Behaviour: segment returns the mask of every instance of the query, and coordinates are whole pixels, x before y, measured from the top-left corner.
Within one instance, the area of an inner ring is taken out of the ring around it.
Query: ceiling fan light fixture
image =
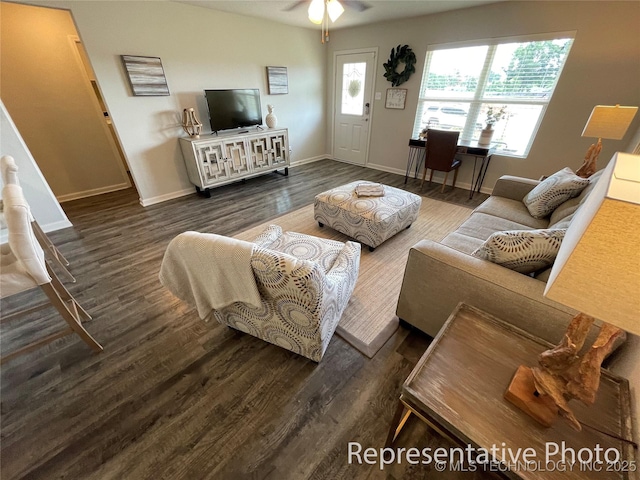
[[[308,17],[311,22],[315,24],[321,24],[323,20],[324,16],[324,0],[312,0],[309,6],[308,11]]]
[[[328,14],[332,22],[335,22],[341,15],[344,11],[344,7],[343,7],[338,0],[327,0],[327,8]]]

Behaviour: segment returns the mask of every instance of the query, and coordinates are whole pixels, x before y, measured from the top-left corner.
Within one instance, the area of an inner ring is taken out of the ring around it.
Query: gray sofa
[[[576,210],[592,190],[602,172],[597,172],[590,179],[590,183],[580,195],[561,204],[548,218],[538,219],[532,217],[522,201],[523,197],[540,182],[534,180],[504,175],[497,182],[490,197],[478,207],[462,225],[439,242],[427,240],[420,241],[410,249],[396,313],[399,318],[430,335],[435,336],[458,303],[462,301],[479,308],[554,344],[560,341],[570,320],[578,312],[542,296],[550,268],[533,276],[523,274],[471,255],[495,231],[554,228],[567,228]]]

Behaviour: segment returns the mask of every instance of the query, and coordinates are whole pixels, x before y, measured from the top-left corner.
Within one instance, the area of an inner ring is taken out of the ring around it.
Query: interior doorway
[[[125,152],[121,147],[115,126],[112,122],[91,64],[83,46],[70,11],[66,9],[3,2],[0,29],[3,51],[0,58],[2,77],[2,99],[19,132],[59,203],[133,187]]]
[[[96,76],[90,63],[85,49],[77,35],[70,35],[69,40],[78,56],[78,59],[85,73],[88,81],[95,96],[99,106],[110,136],[114,144],[118,157],[127,173],[130,174],[129,166],[128,166],[125,155],[118,138],[110,116],[97,82]]]

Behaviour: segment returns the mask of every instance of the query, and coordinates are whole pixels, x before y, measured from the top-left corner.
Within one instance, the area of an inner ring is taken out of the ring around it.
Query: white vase
[[[274,107],[271,105],[267,105],[269,113],[267,115],[265,119],[266,124],[268,128],[275,128],[277,125],[277,118],[275,114],[273,113]]]
[[[480,145],[484,145],[486,146],[490,145],[494,131],[491,125],[487,125],[487,128],[483,129],[480,136],[478,143]]]

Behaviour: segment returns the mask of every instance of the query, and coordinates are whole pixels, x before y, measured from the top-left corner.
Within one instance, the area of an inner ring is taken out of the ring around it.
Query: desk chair
[[[429,129],[427,134],[426,151],[425,166],[420,187],[422,188],[426,177],[427,168],[431,170],[429,180],[429,184],[431,184],[434,170],[446,172],[442,187],[443,194],[449,172],[454,170],[454,175],[452,187],[455,187],[460,160],[455,158],[460,131],[445,131]]]
[[[40,287],[68,325],[66,329],[30,343],[0,358],[0,364],[69,334],[76,333],[96,352],[104,350],[86,330],[82,324],[82,320],[90,320],[91,316],[83,309],[67,290],[44,260],[44,251],[36,239],[32,226],[30,210],[19,185],[7,184],[2,191],[4,211],[8,232],[8,243],[0,246],[0,298],[6,298],[22,292]],[[19,315],[41,309],[49,305],[45,304],[1,317],[1,323],[14,319]]]
[[[74,284],[76,280],[66,267],[69,266],[69,262],[57,248],[42,229],[32,215],[30,218],[35,237],[45,252],[51,262],[58,266],[64,274]],[[0,158],[0,167],[2,179],[4,185],[19,185],[18,175],[17,177],[18,168],[13,157],[5,155]]]

